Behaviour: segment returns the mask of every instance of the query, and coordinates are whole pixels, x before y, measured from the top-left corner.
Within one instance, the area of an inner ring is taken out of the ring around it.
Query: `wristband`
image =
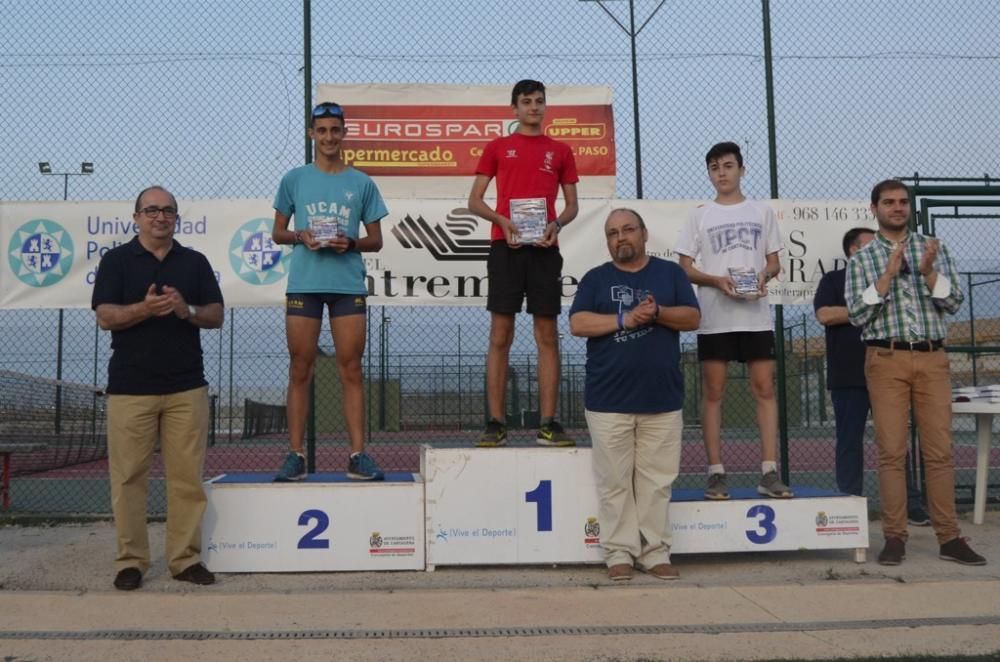
[[[347,251],[351,251],[355,250],[357,242],[354,238],[348,238],[348,244]]]
[[[620,331],[624,330],[624,312],[620,310],[617,314],[618,330]]]
[[[561,231],[562,225],[559,220],[555,220],[554,222],[556,229],[558,235]]]
[[[294,234],[293,245],[296,244],[301,244],[302,242],[302,235],[301,231],[295,231]]]

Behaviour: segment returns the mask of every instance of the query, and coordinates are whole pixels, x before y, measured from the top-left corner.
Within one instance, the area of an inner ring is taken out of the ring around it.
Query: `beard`
[[[637,251],[631,246],[626,244],[617,248],[615,255],[615,261],[622,263],[627,263],[633,261],[637,256]]]

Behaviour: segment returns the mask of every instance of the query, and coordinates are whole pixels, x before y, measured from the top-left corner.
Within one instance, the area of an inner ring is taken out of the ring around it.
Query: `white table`
[[[973,399],[968,402],[953,402],[952,409],[954,414],[972,414],[976,415],[977,441],[977,459],[974,500],[973,524],[983,524],[988,482],[988,468],[992,437],[992,426],[994,414],[1000,413],[1000,404],[986,401]]]

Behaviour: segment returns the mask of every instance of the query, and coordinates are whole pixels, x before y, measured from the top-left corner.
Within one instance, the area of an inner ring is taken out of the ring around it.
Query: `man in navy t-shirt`
[[[590,270],[581,280],[570,313],[571,333],[588,339],[585,392],[585,413],[593,444],[593,466],[600,502],[600,518],[608,575],[613,580],[631,579],[634,565],[659,579],[675,579],[679,575],[670,563],[671,540],[668,513],[672,482],[679,472],[684,388],[680,362],[679,331],[698,329],[700,314],[697,299],[685,271],[675,263],[646,255],[648,232],[640,215],[631,209],[613,209],[604,226],[612,261]]]
[[[825,326],[827,367],[827,383],[834,409],[836,432],[835,471],[837,488],[843,493],[862,496],[864,483],[864,438],[870,403],[864,372],[865,346],[861,339],[861,329],[850,325],[845,297],[846,268],[825,273],[818,285],[814,299],[814,309],[818,321]],[[910,461],[907,457],[907,505],[909,524],[917,526],[930,526],[930,519],[923,507],[910,470]],[[858,227],[850,230],[843,236],[843,248],[847,259],[875,238],[875,231],[869,228]]]

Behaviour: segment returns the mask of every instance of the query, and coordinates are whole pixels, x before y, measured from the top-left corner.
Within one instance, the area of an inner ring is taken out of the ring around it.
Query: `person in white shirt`
[[[761,441],[761,477],[757,492],[776,499],[793,497],[791,489],[780,480],[777,469],[777,404],[774,387],[775,343],[767,297],[767,283],[781,272],[777,254],[784,248],[773,211],[765,204],[747,199],[740,189],[745,170],[739,146],[731,141],[713,145],[706,156],[707,173],[716,192],[715,200],[695,208],[681,231],[675,249],[679,256],[679,262],[697,288],[702,315],[698,335],[698,355],[703,375],[702,424],[709,465],[706,499],[723,500],[730,497],[721,452],[721,410],[729,361],[748,363],[751,391],[756,404],[756,415]]]

